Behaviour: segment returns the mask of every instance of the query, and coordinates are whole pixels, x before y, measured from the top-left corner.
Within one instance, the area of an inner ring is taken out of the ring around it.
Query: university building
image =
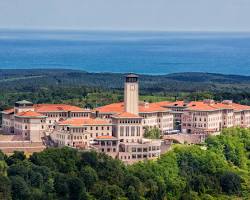
[[[186,101],[170,102],[160,102],[156,104],[171,109],[174,116],[174,123],[180,125],[181,133],[202,134],[210,134],[219,133],[223,128],[238,127],[246,128],[250,128],[250,106],[233,103],[231,100],[225,100],[221,102],[215,102],[214,100],[206,99],[208,100],[185,102]]]
[[[144,138],[144,133],[145,129],[158,128],[162,134],[172,134],[177,128],[182,133],[191,134],[201,134],[205,135],[218,133],[224,128],[237,126],[246,128],[250,128],[250,106],[237,104],[227,100],[220,102],[216,102],[212,100],[196,101],[187,102],[185,101],[148,103],[139,101],[139,85],[138,76],[131,74],[125,77],[124,90],[124,101],[103,106],[92,110],[64,104],[34,104],[25,100],[16,102],[14,108],[2,111],[2,130],[5,134],[21,136],[23,140],[33,143],[42,143],[44,136],[48,136],[59,146],[66,146],[86,150],[92,149],[99,152],[103,152],[115,158],[119,158],[128,164],[136,162],[140,160],[157,158],[168,148],[165,140],[153,140]],[[177,137],[181,137],[180,133]]]
[[[42,142],[43,136],[50,136],[53,141],[59,146],[68,146],[73,148],[86,149],[93,149],[97,151],[106,153],[115,158],[118,158],[129,164],[139,160],[156,158],[160,156],[162,141],[143,138],[145,126],[151,128],[155,127],[159,128],[162,132],[173,129],[173,116],[168,108],[164,108],[155,104],[150,104],[146,102],[139,102],[139,93],[138,76],[132,74],[125,77],[124,102],[109,105],[91,110],[63,104],[36,104],[26,101],[20,101],[16,103],[13,109],[6,110],[2,112],[2,128],[4,133],[9,134],[21,135],[23,139],[33,142]]]

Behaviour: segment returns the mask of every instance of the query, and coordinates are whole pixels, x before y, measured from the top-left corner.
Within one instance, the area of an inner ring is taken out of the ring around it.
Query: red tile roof
[[[113,115],[112,117],[117,118],[142,118],[138,115],[137,115],[127,112],[121,112],[121,113]]]
[[[118,102],[120,103],[115,103],[111,104],[96,108],[95,110],[101,113],[112,113],[110,114],[120,113],[124,111],[125,110],[124,105],[124,103],[122,102]]]
[[[250,110],[250,106],[238,104],[236,103],[224,104],[226,103],[216,103],[212,105],[213,107],[221,109],[232,109],[236,111],[249,110]]]
[[[172,102],[168,101],[165,101],[161,102],[156,102],[157,105],[164,107],[182,107],[187,106],[185,105],[188,104],[183,101],[178,101]]]
[[[183,101],[178,101],[174,102],[158,102],[154,104],[156,104],[165,107],[186,107],[186,110],[201,111],[211,111],[227,109],[232,109],[236,111],[246,110],[250,110],[250,106],[243,105],[234,103],[228,103],[230,104],[216,102],[212,103],[206,103],[203,101],[192,101],[187,103]]]
[[[165,108],[156,103],[149,103],[148,105],[142,104],[143,105],[139,105],[139,112],[142,113],[158,112],[165,112],[170,110],[167,108]]]
[[[215,104],[208,104],[201,101],[191,101],[193,102],[189,102],[187,105],[187,109],[185,110],[201,111],[211,111],[220,110],[220,108],[214,107],[212,106]]]
[[[104,136],[97,136],[96,139],[116,139],[118,138],[111,136],[108,135]]]
[[[101,113],[106,113],[115,114],[124,112],[125,108],[124,103],[122,102],[118,103],[115,103],[111,104],[96,108],[95,110]],[[139,107],[139,113],[156,112],[164,112],[169,110],[167,109],[162,107],[156,103],[148,103],[148,105],[142,103],[138,105]]]
[[[112,125],[109,122],[109,121],[101,119],[85,118],[72,118],[70,119],[69,119],[59,122],[60,125],[76,126],[79,127],[77,126],[93,125]]]
[[[63,104],[35,104],[34,107],[36,112],[52,112],[73,111],[77,112],[80,111],[85,111],[87,110],[76,106],[75,106]]]
[[[3,110],[2,113],[9,114],[15,113],[14,112],[14,108],[11,109]]]
[[[40,118],[47,117],[37,112],[33,111],[25,111],[23,112],[18,113],[14,116],[20,117],[35,118]]]

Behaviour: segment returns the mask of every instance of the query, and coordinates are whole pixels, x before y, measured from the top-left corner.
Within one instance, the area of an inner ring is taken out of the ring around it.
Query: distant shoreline
[[[105,74],[123,75],[127,74],[132,73],[139,75],[146,76],[166,76],[173,75],[184,74],[189,75],[187,74],[194,75],[199,75],[199,76],[203,74],[215,75],[224,76],[246,77],[249,77],[250,79],[250,75],[246,75],[230,74],[219,73],[203,72],[194,71],[186,72],[181,72],[162,74],[143,73],[136,73],[132,71],[124,72],[108,72],[110,71],[105,72],[99,71],[101,72],[96,71],[98,72],[87,71],[80,69],[59,68],[1,68],[0,66],[0,73],[4,71],[19,71],[19,72],[23,71],[30,72],[35,71],[33,72],[45,71],[50,72],[57,71],[76,72],[90,74],[98,74],[96,75]]]

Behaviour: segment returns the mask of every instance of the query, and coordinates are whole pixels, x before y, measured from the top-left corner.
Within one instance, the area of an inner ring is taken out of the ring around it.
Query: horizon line
[[[140,75],[157,76],[162,76],[174,74],[186,74],[191,73],[206,74],[210,74],[228,76],[235,76],[250,77],[250,75],[244,75],[228,73],[211,72],[205,71],[204,72],[198,71],[186,71],[180,72],[162,73],[150,73],[132,72],[119,72],[101,71],[89,71],[82,69],[61,68],[31,68],[33,67],[29,68],[1,68],[0,66],[0,71],[3,70],[64,70],[73,71],[77,71],[94,74],[127,74],[132,73]]]
[[[41,28],[37,27],[1,27],[0,25],[0,30],[15,31],[66,31],[64,32],[69,31],[90,32],[136,32],[177,32],[196,33],[203,33],[201,32],[208,33],[250,33],[250,30],[223,30],[209,29],[205,30],[193,29],[148,29],[115,29],[109,28],[101,29],[95,28],[90,29],[86,28],[77,28],[57,27],[58,28],[50,27]]]

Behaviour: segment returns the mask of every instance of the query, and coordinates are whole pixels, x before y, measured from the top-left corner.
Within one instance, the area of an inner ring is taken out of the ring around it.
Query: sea
[[[250,75],[250,33],[230,32],[150,32],[109,31],[49,30],[14,30],[0,29],[0,69],[4,69],[55,68],[61,68],[82,70],[90,72],[131,72],[145,74],[165,74],[183,72],[203,72],[244,75]]]

